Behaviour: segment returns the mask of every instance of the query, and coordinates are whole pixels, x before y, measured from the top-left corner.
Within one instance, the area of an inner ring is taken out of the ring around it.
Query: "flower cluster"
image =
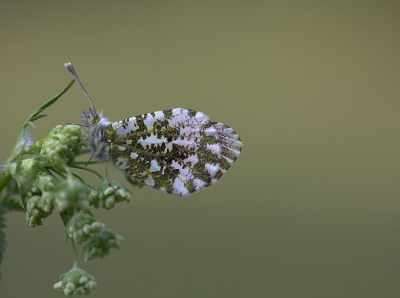
[[[97,189],[97,191],[92,191],[89,196],[90,205],[94,206],[96,209],[101,208],[109,210],[113,208],[116,203],[125,202],[123,201],[130,202],[130,194],[127,188],[118,182],[110,179],[110,182],[104,181]]]
[[[114,248],[119,249],[123,240],[123,237],[119,235],[108,229],[104,228],[100,233],[94,234],[92,238],[88,241],[86,243],[83,248],[84,258],[85,261],[91,260],[96,257],[100,257],[101,258],[105,256],[109,253],[110,248]]]
[[[89,206],[88,196],[93,189],[87,185],[77,181],[71,178],[67,178],[65,181],[60,182],[56,190],[57,196],[55,201],[60,212],[68,211],[68,209],[81,210],[88,210]]]
[[[60,183],[50,170],[53,169],[64,173],[68,162],[72,161],[82,150],[87,145],[86,134],[78,125],[69,125],[63,126],[59,125],[50,131],[49,135],[27,148],[26,149],[38,154],[26,159],[14,162],[7,165],[5,170],[9,174],[17,181],[21,195],[26,211],[26,220],[29,225],[33,227],[43,225],[42,220],[49,216],[56,205],[62,213],[68,208],[88,209],[87,195],[92,189],[72,179],[68,179]]]
[[[93,234],[101,232],[101,230],[106,226],[102,223],[98,222],[96,218],[88,214],[76,213],[68,222],[66,227],[67,231],[69,237],[73,239],[80,244],[90,239]]]
[[[80,154],[82,150],[82,146],[87,145],[87,135],[79,126],[75,125],[69,125],[63,126],[59,125],[52,129],[52,130],[48,136],[44,138],[37,142],[37,145],[40,149],[40,154],[46,158],[48,162],[52,164],[61,168],[70,161],[72,161]]]
[[[24,194],[25,201],[26,207],[26,220],[28,224],[33,227],[42,225],[42,219],[48,217],[52,212],[54,208],[54,204],[56,197],[56,193],[53,191],[56,189],[57,181],[55,178],[44,171],[39,171],[34,179],[27,188],[21,187],[21,189],[25,192],[20,194]]]
[[[57,290],[62,291],[66,296],[85,295],[91,295],[92,290],[96,289],[97,285],[93,276],[88,273],[82,269],[73,267],[75,268],[60,276],[60,281],[54,284],[53,288]]]

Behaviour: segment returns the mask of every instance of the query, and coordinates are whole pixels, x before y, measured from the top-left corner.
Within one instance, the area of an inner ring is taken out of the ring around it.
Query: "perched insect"
[[[88,112],[83,112],[82,117],[85,126],[88,130],[89,144],[94,158],[99,162],[106,162],[110,160],[120,169],[135,179],[151,187],[170,193],[183,196],[199,191],[215,183],[230,167],[240,154],[242,143],[238,135],[233,129],[222,123],[211,122],[207,116],[201,112],[182,108],[159,111],[133,117],[113,123],[103,116],[101,111],[96,110],[87,92],[81,83],[71,63],[65,63],[66,69],[71,73],[86,95],[91,103]]]

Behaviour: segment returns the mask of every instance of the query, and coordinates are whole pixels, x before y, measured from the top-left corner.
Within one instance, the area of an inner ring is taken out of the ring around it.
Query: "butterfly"
[[[215,183],[230,167],[241,153],[242,143],[237,133],[230,127],[222,123],[210,121],[209,117],[202,112],[181,108],[171,109],[153,112],[113,122],[104,117],[102,111],[96,110],[92,101],[79,79],[73,66],[70,62],[65,64],[66,69],[71,73],[88,98],[91,104],[87,112],[83,111],[82,118],[84,125],[88,130],[88,139],[90,148],[94,158],[99,162],[111,162],[118,168],[134,179],[150,187],[169,193],[184,196],[197,192]]]

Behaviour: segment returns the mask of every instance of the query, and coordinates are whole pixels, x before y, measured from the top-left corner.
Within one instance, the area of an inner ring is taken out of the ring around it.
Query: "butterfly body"
[[[135,179],[151,187],[170,193],[183,196],[199,191],[215,183],[230,167],[240,154],[242,146],[242,142],[236,132],[231,128],[223,123],[211,122],[208,116],[201,112],[182,108],[171,109],[149,113],[125,119],[114,123],[104,117],[102,111],[97,111],[87,92],[80,81],[71,63],[66,63],[65,67],[73,76],[88,98],[92,106],[87,112],[83,112],[82,119],[88,130],[88,140],[94,158],[99,162],[111,162],[118,168]]]

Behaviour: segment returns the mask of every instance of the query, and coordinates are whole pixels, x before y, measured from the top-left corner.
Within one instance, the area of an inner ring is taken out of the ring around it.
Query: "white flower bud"
[[[67,288],[66,287],[63,291],[64,295],[69,296],[72,292],[72,290]]]
[[[115,189],[111,187],[109,187],[104,191],[104,195],[108,196],[114,193],[115,191]]]
[[[96,289],[97,287],[97,283],[91,280],[92,281],[88,281],[85,285],[85,288],[87,288],[91,290]]]
[[[79,283],[82,284],[86,284],[88,282],[88,278],[85,276],[83,276],[79,279]]]
[[[105,202],[105,206],[107,210],[109,210],[113,208],[115,204],[115,197],[113,196],[111,196],[107,198]]]

